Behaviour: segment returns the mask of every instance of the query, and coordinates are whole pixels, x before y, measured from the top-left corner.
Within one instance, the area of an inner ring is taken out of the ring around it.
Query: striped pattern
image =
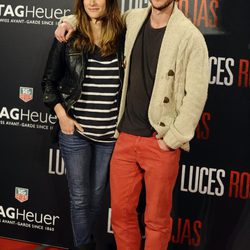
[[[82,91],[80,99],[73,105],[72,110],[74,117],[83,128],[84,130],[83,135],[94,141],[103,142],[115,142],[114,135],[116,126],[118,111],[118,93],[120,86],[118,60],[115,54],[107,57],[101,57],[98,48],[94,53],[89,55],[84,81],[82,87]]]

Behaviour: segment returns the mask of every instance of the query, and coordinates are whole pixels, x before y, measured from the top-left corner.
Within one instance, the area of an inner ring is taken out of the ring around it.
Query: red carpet
[[[61,248],[43,247],[41,245],[30,243],[18,241],[1,238],[0,239],[0,250],[37,250],[61,250]]]

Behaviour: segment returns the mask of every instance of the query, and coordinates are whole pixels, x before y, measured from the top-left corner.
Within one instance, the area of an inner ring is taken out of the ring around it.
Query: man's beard
[[[168,1],[160,6],[155,6],[152,4],[152,0],[150,0],[150,2],[153,8],[160,11],[168,7],[171,3],[175,1],[176,0],[172,0]]]

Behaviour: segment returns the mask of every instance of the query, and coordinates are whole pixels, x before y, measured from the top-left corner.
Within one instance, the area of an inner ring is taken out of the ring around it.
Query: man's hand
[[[68,40],[72,35],[75,30],[71,25],[66,22],[62,22],[64,23],[59,24],[56,30],[55,31],[55,35],[56,39],[60,42],[67,42]]]
[[[159,146],[161,150],[166,151],[172,151],[175,150],[171,148],[163,141],[165,140],[159,139],[157,141]]]

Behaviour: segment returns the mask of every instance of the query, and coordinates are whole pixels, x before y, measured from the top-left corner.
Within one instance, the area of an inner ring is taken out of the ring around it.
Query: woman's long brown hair
[[[104,17],[101,17],[102,23],[102,29],[100,45],[101,53],[102,56],[106,56],[111,54],[115,52],[117,48],[118,40],[123,28],[121,16],[117,1],[118,0],[106,0],[106,12]],[[90,19],[86,12],[84,8],[83,0],[76,0],[75,9],[75,13],[78,25],[77,28],[77,37],[74,43],[74,47],[78,49],[84,49],[85,51],[92,52],[94,51],[95,46],[91,32],[90,25]]]

